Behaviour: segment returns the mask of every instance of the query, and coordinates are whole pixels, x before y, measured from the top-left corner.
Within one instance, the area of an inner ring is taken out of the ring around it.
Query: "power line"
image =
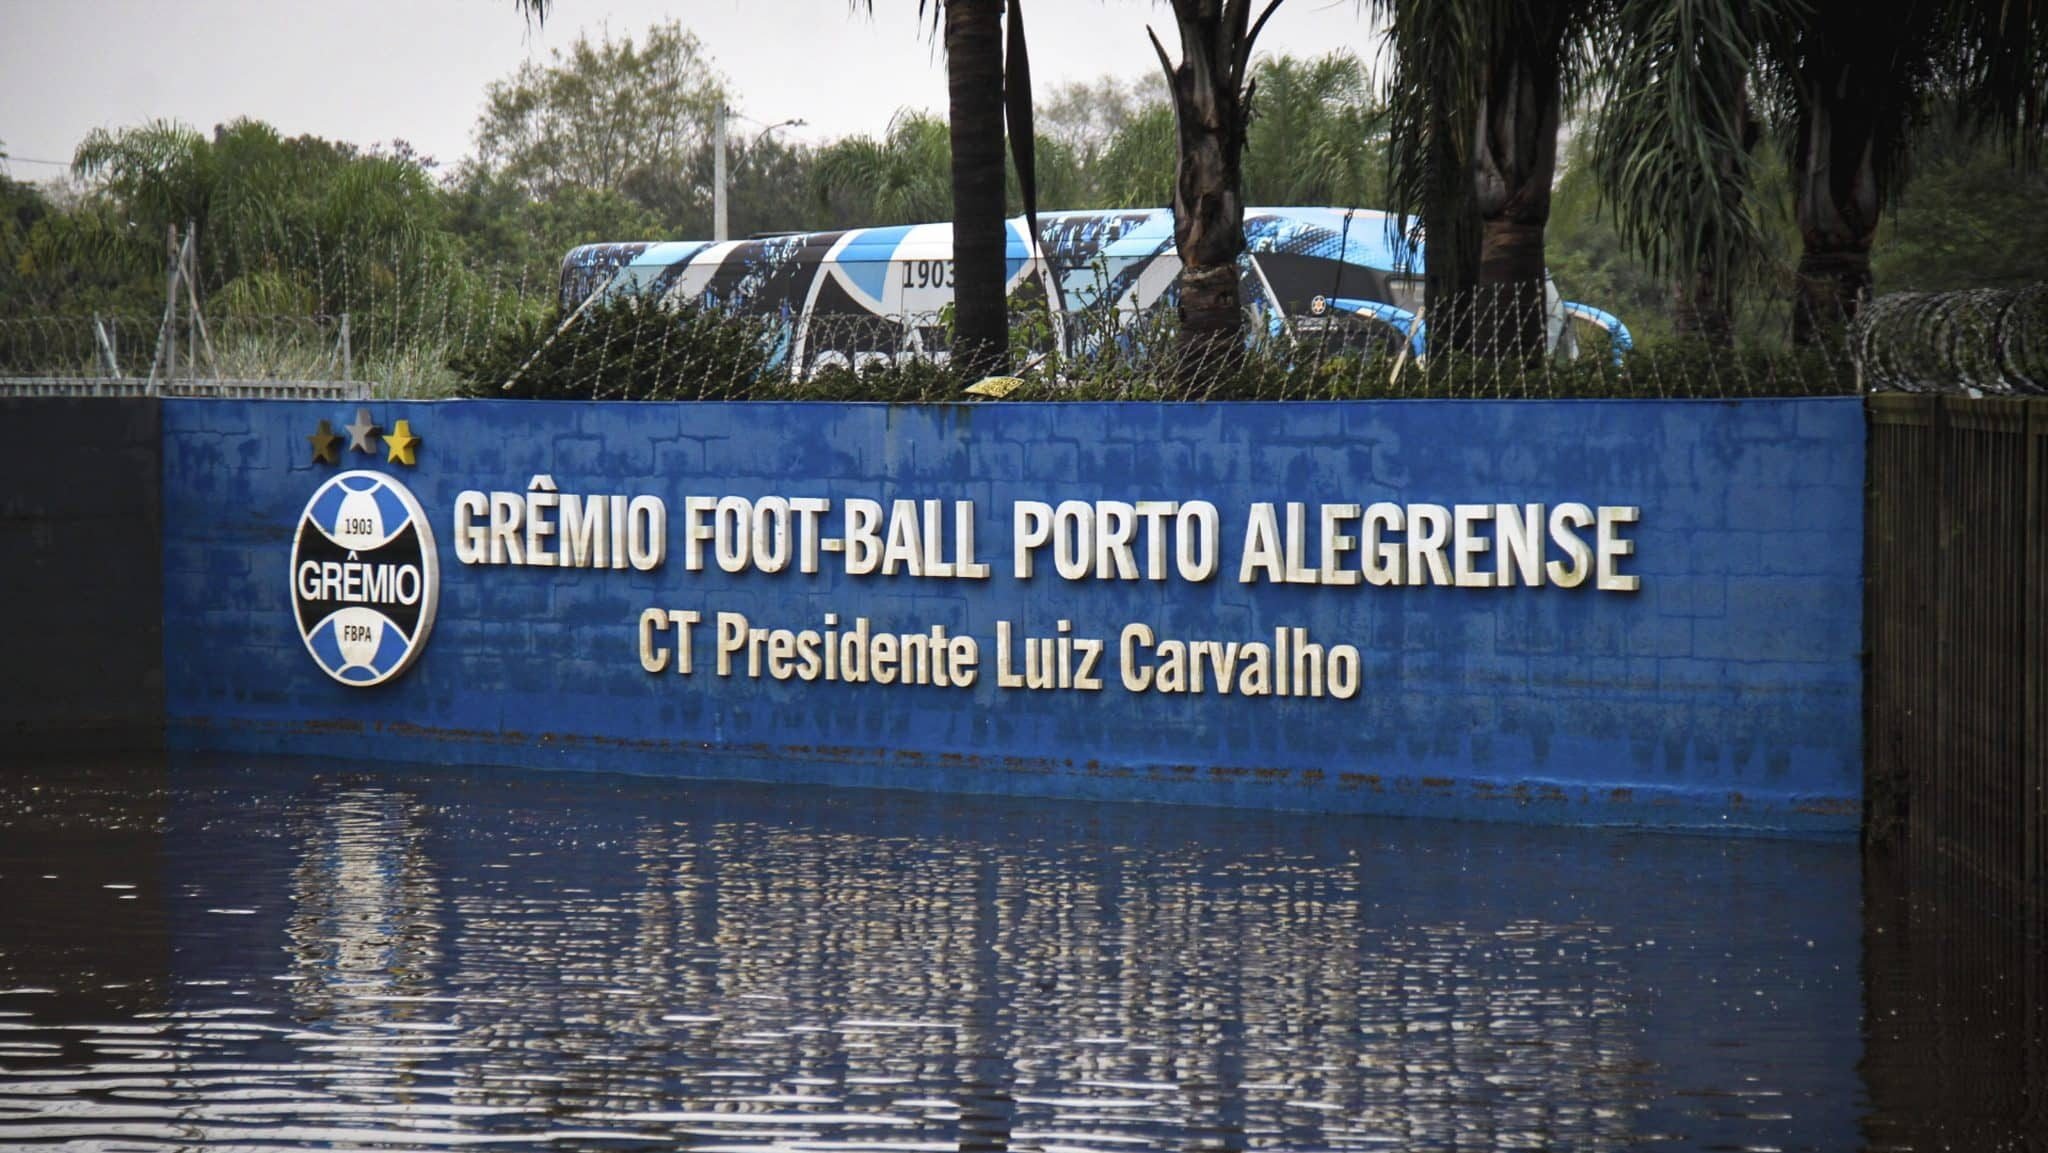
[[[65,161],[58,161],[12,155],[0,155],[0,163],[22,163],[37,164],[67,168],[71,167],[71,162]]]

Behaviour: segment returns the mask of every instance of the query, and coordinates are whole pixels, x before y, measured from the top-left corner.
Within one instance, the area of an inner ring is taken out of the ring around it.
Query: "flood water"
[[[0,765],[0,1146],[121,1150],[290,1148],[1131,1151],[1147,1149],[1983,1149],[2048,1147],[2040,954],[1895,878],[1868,875],[1855,845],[669,782],[618,777],[250,762]]]

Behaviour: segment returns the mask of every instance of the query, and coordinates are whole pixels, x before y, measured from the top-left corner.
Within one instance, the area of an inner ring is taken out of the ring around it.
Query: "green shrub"
[[[1282,337],[1261,339],[1200,362],[1188,362],[1169,327],[1115,334],[1093,357],[1019,356],[1021,385],[1009,400],[1260,401],[1395,398],[1697,398],[1852,394],[1857,390],[1853,370],[1839,353],[1725,348],[1667,338],[1636,348],[1617,365],[1597,339],[1578,359],[1525,361],[1444,352],[1419,362],[1396,347],[1338,348]],[[566,327],[557,315],[526,318],[505,327],[479,350],[451,360],[467,395],[569,399],[861,401],[899,403],[980,400],[963,390],[970,384],[942,364],[910,357],[856,368],[836,365],[795,380],[788,371],[781,323],[630,297],[593,305]]]
[[[462,379],[464,395],[553,399],[697,400],[744,399],[759,392],[771,374],[777,327],[761,319],[731,317],[690,305],[675,306],[648,297],[623,297],[590,305],[565,328],[559,313],[521,319],[496,333],[482,348],[454,356],[449,365]]]

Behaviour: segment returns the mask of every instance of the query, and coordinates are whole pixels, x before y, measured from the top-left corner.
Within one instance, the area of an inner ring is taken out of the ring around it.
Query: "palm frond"
[[[884,140],[857,136],[830,147],[819,158],[815,178],[823,196],[861,203],[865,215],[877,224],[901,224],[946,219],[951,215],[951,150],[949,126],[942,120],[920,113],[898,114]]]
[[[1943,32],[1946,44],[1943,82],[1952,96],[1961,126],[1973,134],[1987,135],[2005,145],[2019,163],[2030,168],[2039,163],[2044,143],[2048,143],[2048,0],[1953,0]]]
[[[1656,272],[1688,279],[1705,269],[1726,285],[1759,268],[1768,245],[1760,217],[1759,162],[1754,150],[1761,127],[1751,101],[1765,29],[1787,25],[1798,13],[1789,0],[1625,0],[1613,16],[1613,34],[1600,60],[1607,90],[1596,120],[1591,163],[1623,242]]]

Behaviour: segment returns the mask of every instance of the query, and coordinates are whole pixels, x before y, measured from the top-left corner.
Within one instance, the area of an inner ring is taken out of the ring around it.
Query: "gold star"
[[[334,464],[338,464],[338,446],[341,438],[333,432],[329,420],[321,419],[318,423],[316,432],[306,436],[312,447],[313,462]]]
[[[409,420],[399,419],[385,438],[388,448],[388,462],[416,466],[416,451],[421,439],[411,433]]]

